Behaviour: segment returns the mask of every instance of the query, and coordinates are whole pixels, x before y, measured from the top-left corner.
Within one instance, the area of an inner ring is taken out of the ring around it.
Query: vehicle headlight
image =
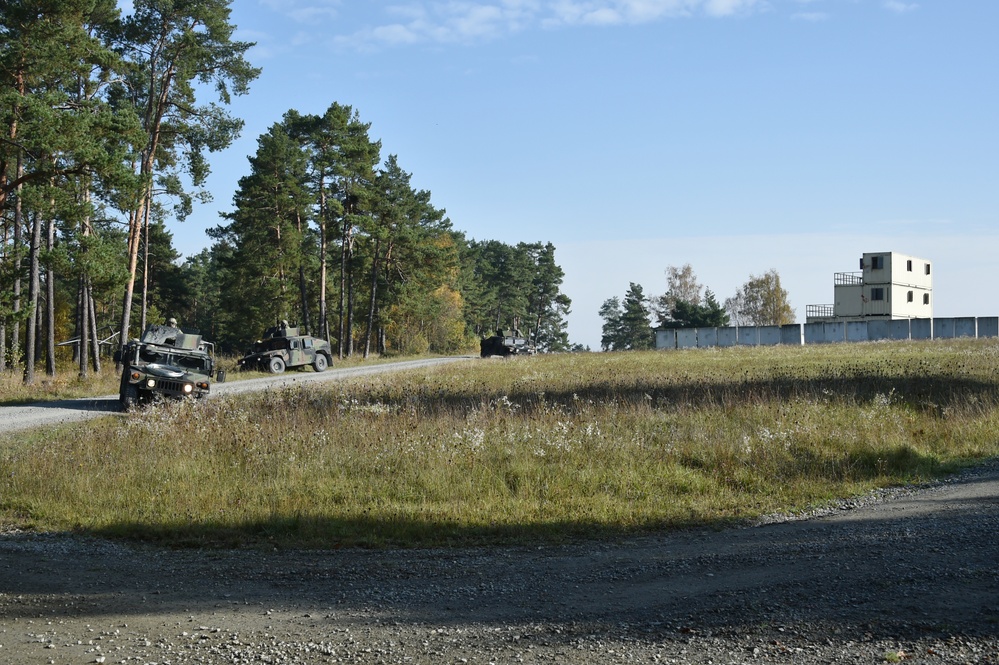
[[[193,385],[188,383],[183,385],[183,391],[186,393],[191,393],[193,390]]]
[[[155,379],[150,378],[146,380],[146,386],[150,388],[154,388],[156,384]]]

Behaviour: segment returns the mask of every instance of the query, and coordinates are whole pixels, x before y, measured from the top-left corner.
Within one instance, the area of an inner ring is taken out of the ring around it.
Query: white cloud
[[[885,7],[890,10],[899,13],[903,13],[914,10],[918,7],[918,4],[909,2],[904,2],[900,0],[886,0],[884,4]]]
[[[829,19],[829,14],[822,12],[800,12],[792,15],[792,19],[795,20],[811,22],[821,22]]]
[[[755,0],[708,0],[705,7],[706,13],[711,16],[722,17],[751,12],[756,8],[759,3]]]
[[[556,28],[571,26],[606,26],[643,24],[676,17],[698,15],[719,18],[755,12],[767,8],[767,0],[491,0],[487,2],[472,2],[465,0],[451,0],[440,2],[418,0],[409,3],[393,5],[384,10],[385,23],[333,38],[338,45],[359,48],[372,48],[419,43],[469,43],[499,38],[535,27]],[[334,2],[311,7],[308,11],[317,11],[324,8],[335,14],[338,3]],[[274,6],[279,0],[263,0]],[[306,11],[304,7],[295,11],[302,14]]]
[[[339,14],[339,9],[342,0],[259,0],[261,4],[276,12],[289,17],[298,22],[305,23],[312,23],[317,21],[336,18]]]

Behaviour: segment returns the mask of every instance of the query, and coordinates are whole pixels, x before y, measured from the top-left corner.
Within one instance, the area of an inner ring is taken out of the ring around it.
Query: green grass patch
[[[565,541],[734,522],[772,512],[805,510],[880,487],[927,481],[999,453],[999,385],[994,378],[999,345],[991,340],[967,341],[544,356],[506,361],[478,361],[195,402],[163,403],[124,417],[109,417],[66,428],[0,438],[0,524],[43,530],[64,530],[146,540],[180,546],[428,546]]]

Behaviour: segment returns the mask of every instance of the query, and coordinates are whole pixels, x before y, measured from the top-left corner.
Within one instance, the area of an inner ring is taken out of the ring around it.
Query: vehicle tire
[[[119,400],[122,411],[128,412],[137,406],[139,399],[139,392],[137,386],[128,382],[124,375],[122,381],[119,396]]]
[[[267,365],[268,371],[273,374],[278,374],[282,373],[285,369],[285,362],[281,357],[275,356],[270,358]]]
[[[322,372],[326,370],[328,366],[328,361],[325,355],[321,353],[318,353],[315,358],[313,365],[314,370],[317,372]]]

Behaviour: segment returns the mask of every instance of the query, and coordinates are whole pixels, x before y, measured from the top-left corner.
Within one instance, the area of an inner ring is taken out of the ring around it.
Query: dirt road
[[[0,406],[0,425],[4,431],[18,431],[30,428],[83,421],[97,416],[120,413],[117,394],[97,397],[37,403],[19,406]],[[395,362],[381,364],[332,369],[319,373],[310,370],[289,372],[278,375],[240,381],[213,384],[211,396],[231,394],[262,390],[271,387],[318,381],[340,380],[351,377],[413,369],[441,364],[467,360],[471,357],[447,357]]]
[[[64,536],[0,535],[0,664],[155,663],[557,663],[999,663],[999,464],[993,463],[947,482],[913,491],[885,492],[808,519],[773,518],[769,523],[717,531],[698,530],[612,543],[585,543],[562,547],[413,551],[175,551]]]

